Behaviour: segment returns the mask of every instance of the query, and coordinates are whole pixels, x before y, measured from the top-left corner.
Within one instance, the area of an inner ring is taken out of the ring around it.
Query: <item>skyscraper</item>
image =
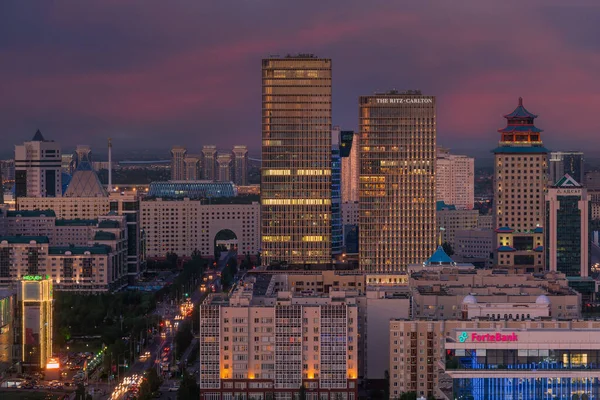
[[[360,166],[359,157],[359,134],[352,131],[341,131],[340,145],[341,167],[341,172],[342,176],[341,180],[342,190],[341,197],[343,203],[352,202],[358,202],[359,198],[359,170]]]
[[[367,96],[361,96],[359,100],[360,160],[359,203],[359,260],[361,269],[370,272],[404,271],[408,264],[419,263],[429,258],[436,248],[436,209],[435,186],[436,132],[436,97],[422,95],[420,91],[393,91]]]
[[[246,146],[239,145],[234,147],[232,152],[234,157],[234,183],[239,186],[244,186],[248,184],[248,151]]]
[[[546,238],[548,262],[550,271],[556,271],[564,273],[567,277],[588,277],[590,265],[589,230],[590,208],[586,189],[568,174],[561,179],[548,189],[547,200],[547,226]]]
[[[217,178],[216,180],[220,182],[232,182],[232,155],[229,153],[222,153],[217,155],[217,166],[218,164]]]
[[[463,155],[453,155],[446,149],[438,148],[436,163],[436,189],[437,201],[443,201],[447,204],[453,205],[460,210],[469,210],[473,209],[474,203],[474,159]]]
[[[580,184],[584,184],[585,180],[584,163],[584,152],[570,151],[568,152],[551,152],[549,159],[549,185],[553,185],[559,180],[563,178],[565,174],[568,174]]]
[[[341,131],[337,125],[332,131],[331,142],[332,140],[331,163],[331,239],[331,247],[332,255],[342,254],[343,240],[342,212],[341,207],[341,156],[340,158],[341,146],[340,142],[341,136]]]
[[[534,120],[538,117],[525,109],[521,97],[518,106],[513,112],[504,116],[507,120],[507,126],[497,131],[501,134],[499,146],[492,151],[495,155],[494,194],[494,225],[496,233],[495,261],[498,266],[517,267],[530,271],[544,268],[544,238],[543,231],[545,223],[545,191],[547,187],[547,160],[548,150],[544,148],[541,138],[541,130],[534,125]]]
[[[262,64],[262,140],[261,203],[263,261],[268,264],[277,260],[292,263],[330,263],[331,257],[331,60],[318,58],[313,55],[302,55],[263,59]]]
[[[185,180],[185,158],[187,151],[185,147],[179,146],[174,146],[171,150],[171,154],[172,158],[171,161],[171,180],[175,180],[177,181],[181,180]]]
[[[62,161],[60,144],[46,140],[38,129],[31,141],[26,142],[22,145],[15,146],[15,197],[61,197],[62,193],[61,166]]]
[[[203,180],[215,181],[218,176],[216,172],[217,164],[217,151],[216,146],[212,145],[204,145],[202,151],[202,176]]]
[[[193,154],[189,154],[185,156],[184,160],[185,176],[185,180],[192,181],[201,180],[201,159],[200,155]]]

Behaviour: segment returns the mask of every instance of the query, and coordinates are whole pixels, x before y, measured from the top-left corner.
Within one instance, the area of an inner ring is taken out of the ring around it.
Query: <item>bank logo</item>
[[[468,333],[466,332],[462,332],[458,338],[460,343],[465,343],[468,338]]]

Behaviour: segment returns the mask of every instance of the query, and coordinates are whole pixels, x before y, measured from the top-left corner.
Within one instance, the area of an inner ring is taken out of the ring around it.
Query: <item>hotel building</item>
[[[305,296],[284,291],[274,292],[273,277],[257,275],[249,278],[228,298],[221,294],[209,296],[200,307],[200,357],[203,361],[200,368],[200,382],[201,398],[208,400],[244,398],[291,400],[297,397],[301,386],[304,386],[306,399],[314,400],[357,399],[358,349],[358,312],[355,298],[345,296],[345,292],[335,292],[322,296]]]
[[[385,93],[359,97],[360,161],[359,205],[360,209],[359,238],[359,251],[360,269],[369,272],[398,272],[406,270],[408,264],[421,262],[435,251],[436,239],[435,163],[436,159],[436,106],[435,97],[422,95],[419,91],[404,92],[390,91]]]
[[[62,185],[61,176],[62,164],[61,149],[59,144],[45,139],[39,129],[31,140],[26,142],[22,145],[15,146],[15,197],[61,197],[62,193]]]
[[[469,210],[473,209],[474,203],[474,158],[469,157],[462,155],[456,155],[450,154],[448,149],[438,148],[436,164],[436,189],[437,201],[442,201],[448,204],[454,205],[458,210]]]
[[[187,151],[185,147],[179,146],[174,146],[171,150],[171,180],[185,180],[185,159]]]
[[[294,264],[322,264],[331,262],[331,129],[331,60],[303,54],[281,58],[270,58],[262,60],[262,159],[261,182],[262,247],[263,261],[267,264],[276,261]]]
[[[544,269],[545,192],[547,187],[547,162],[548,150],[543,147],[540,130],[533,124],[537,116],[529,112],[523,105],[522,98],[519,98],[518,107],[512,112],[504,116],[507,120],[507,126],[497,131],[502,135],[498,147],[493,150],[495,157],[494,190],[494,211],[496,238],[495,262],[498,266],[523,268],[531,272]]]

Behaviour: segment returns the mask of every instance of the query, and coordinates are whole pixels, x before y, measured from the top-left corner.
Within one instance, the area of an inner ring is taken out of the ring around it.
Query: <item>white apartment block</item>
[[[302,296],[283,291],[274,293],[271,276],[251,278],[238,287],[229,300],[223,295],[212,295],[200,306],[200,357],[202,361],[200,369],[200,388],[205,400],[238,399],[266,399],[291,400],[297,398],[299,390],[302,385],[306,388],[306,399],[314,400],[357,399],[358,349],[358,312],[355,298],[345,296],[345,292],[333,292],[326,296]]]
[[[250,204],[224,204],[214,205],[204,204],[199,200],[164,200],[159,198],[140,202],[141,226],[146,234],[148,257],[164,257],[167,252],[174,252],[181,257],[189,257],[194,250],[198,250],[205,256],[214,254],[215,241],[218,234],[223,231],[231,231],[236,237],[238,254],[256,254],[260,248],[260,206],[257,201]]]
[[[358,201],[354,202],[345,202],[341,204],[342,222],[343,225],[358,225],[359,221],[359,205]]]
[[[451,155],[447,149],[438,148],[438,153],[436,163],[436,193],[438,201],[443,201],[447,204],[453,205],[458,209],[464,209],[469,210],[473,209],[474,203],[474,158],[469,157],[462,155]]]

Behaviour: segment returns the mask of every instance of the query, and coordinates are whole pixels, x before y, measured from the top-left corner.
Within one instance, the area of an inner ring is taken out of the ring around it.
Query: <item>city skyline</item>
[[[600,59],[593,51],[597,17],[600,10],[593,2],[579,2],[577,7],[561,7],[559,1],[519,3],[520,14],[515,15],[513,2],[485,6],[471,1],[431,8],[423,4],[381,5],[367,10],[357,2],[350,2],[343,12],[321,4],[319,15],[304,5],[295,7],[286,16],[275,20],[268,1],[240,3],[239,7],[179,5],[164,6],[150,3],[122,6],[120,19],[115,19],[111,4],[98,3],[83,7],[73,2],[65,14],[48,4],[31,10],[18,4],[2,6],[4,38],[0,47],[11,61],[0,66],[0,73],[9,78],[0,99],[5,131],[16,145],[38,129],[60,143],[76,142],[83,132],[93,148],[103,147],[107,137],[113,137],[116,149],[134,149],[142,137],[150,150],[165,149],[176,143],[190,147],[196,141],[209,142],[212,135],[218,148],[230,142],[247,143],[251,154],[256,154],[260,145],[260,85],[256,79],[256,67],[267,55],[307,52],[332,59],[337,72],[333,79],[333,123],[350,130],[357,130],[355,103],[359,95],[390,89],[419,88],[438,97],[439,144],[457,151],[488,149],[504,105],[519,96],[526,97],[547,120],[546,140],[550,150],[578,150],[591,142],[600,125],[594,114],[599,88],[594,76]],[[152,34],[145,35],[127,29],[132,18],[142,26],[151,27]],[[576,112],[579,117],[573,121],[563,117]],[[450,23],[445,19],[448,11],[456,14]],[[210,44],[196,37],[214,37]],[[512,22],[510,33],[505,29],[507,20]],[[273,35],[285,25],[285,34]],[[468,123],[463,119],[466,111],[471,115]]]

